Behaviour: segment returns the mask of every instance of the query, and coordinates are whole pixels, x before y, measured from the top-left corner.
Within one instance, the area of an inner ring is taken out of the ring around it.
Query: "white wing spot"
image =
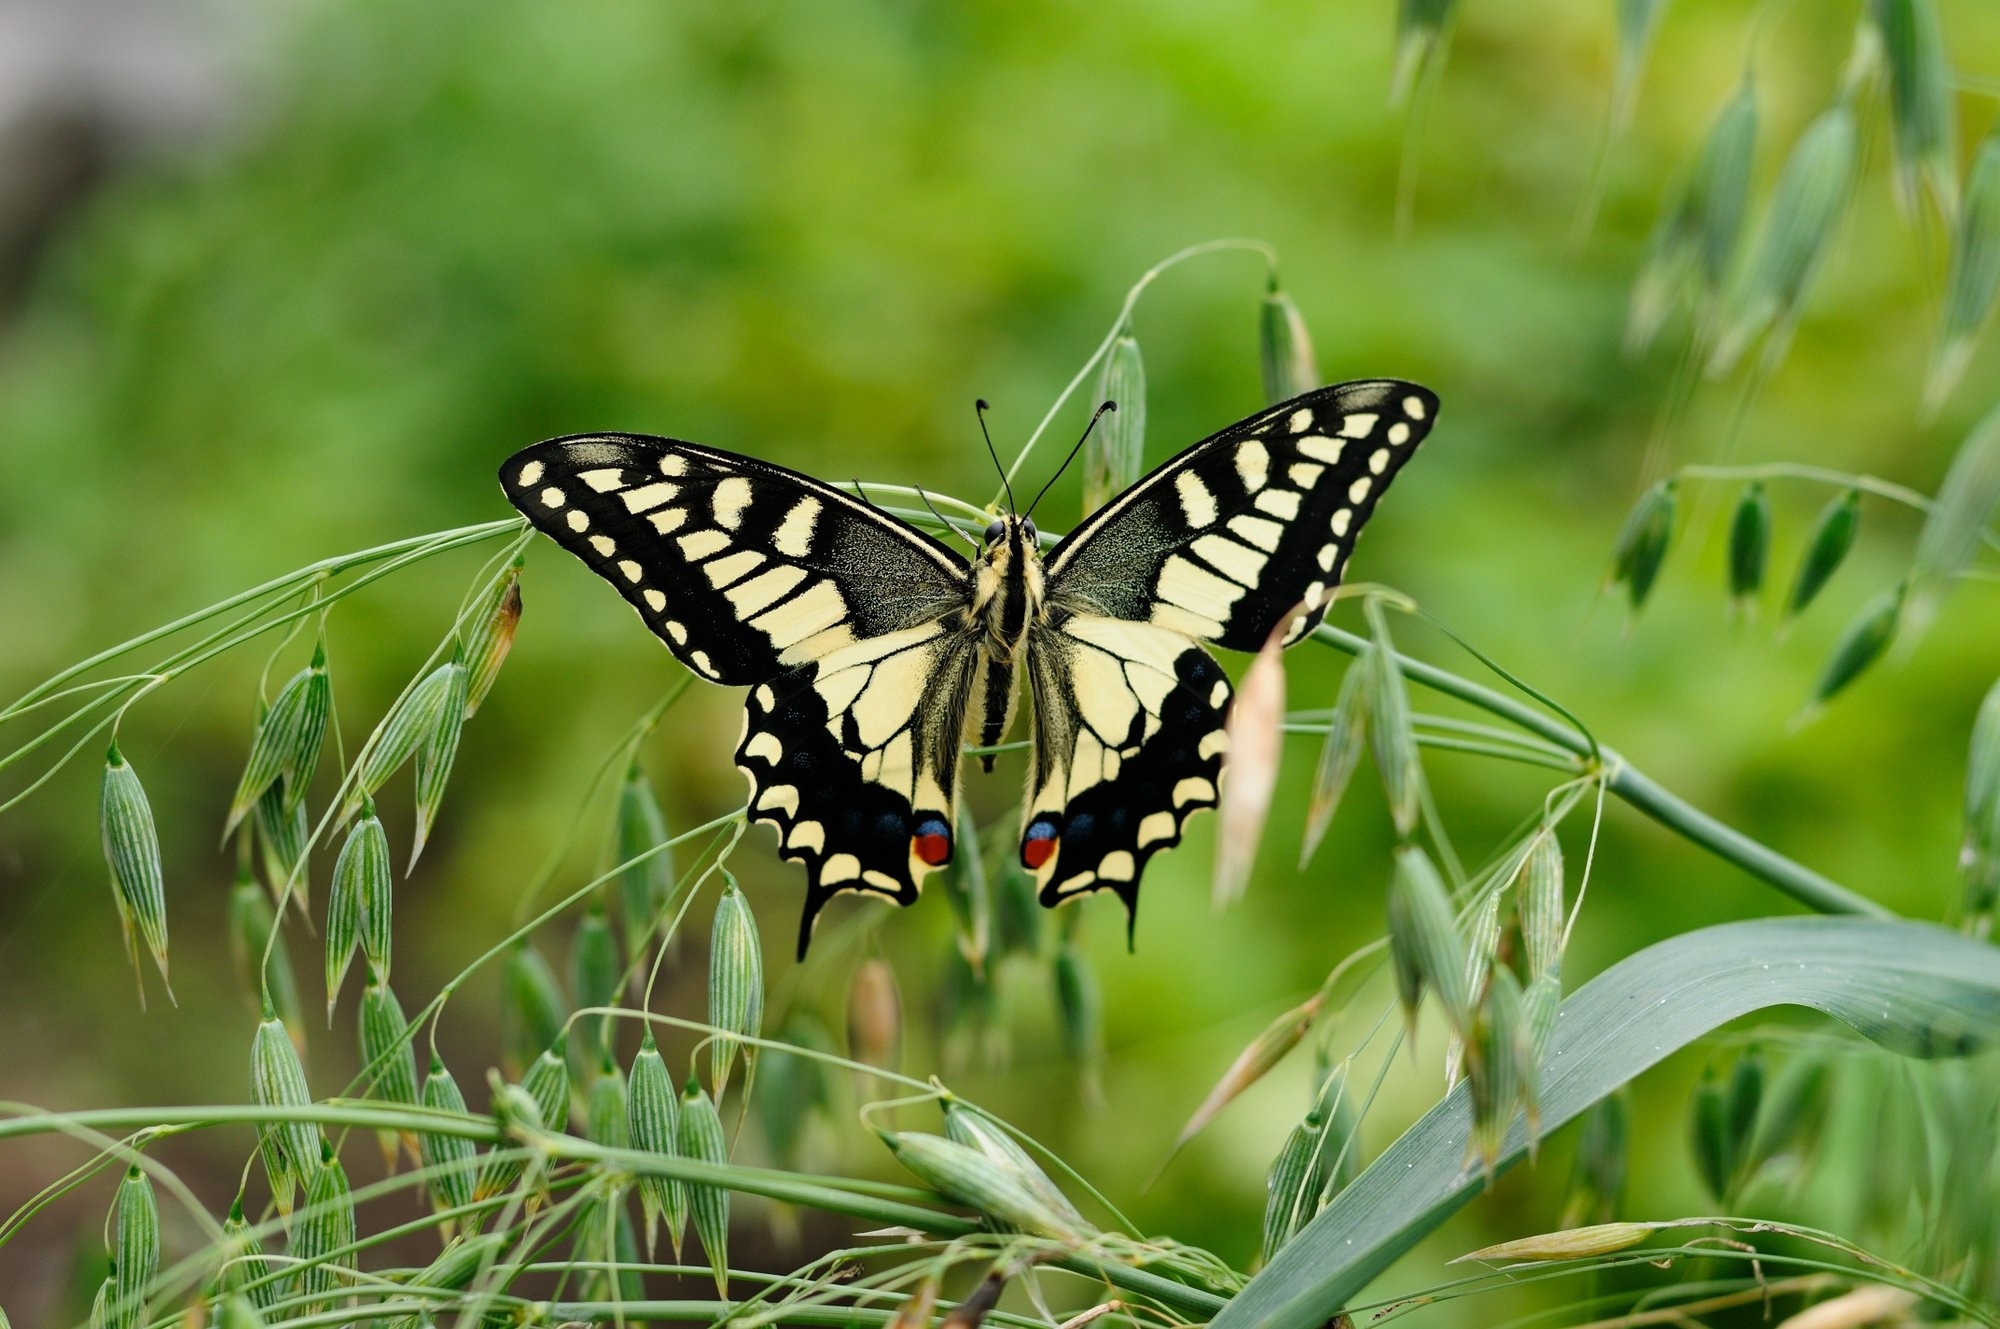
[[[1317,553],[1317,562],[1322,571],[1331,572],[1338,555],[1338,546],[1329,544],[1322,547]]]
[[[1156,592],[1162,599],[1197,613],[1212,617],[1224,617],[1245,589],[1177,555],[1167,559],[1159,575]]]
[[[1153,605],[1149,621],[1153,624],[1195,638],[1213,638],[1221,635],[1223,628],[1219,621],[1194,613],[1177,605],[1159,601]]]
[[[876,869],[865,869],[862,874],[862,880],[866,883],[887,892],[899,894],[901,889],[899,883],[888,874]]]
[[[543,489],[540,495],[540,499],[544,506],[550,509],[558,509],[565,505],[566,498],[562,490],[554,485]]]
[[[657,589],[648,588],[643,591],[643,597],[650,608],[656,613],[664,611],[666,603],[666,596]]]
[[[1137,833],[1137,843],[1141,849],[1159,841],[1172,841],[1178,832],[1178,824],[1172,812],[1161,811],[1150,814],[1141,820]]]
[[[676,645],[685,645],[688,635],[684,625],[677,621],[669,620],[663,623],[664,629]]]
[[[793,506],[775,532],[773,543],[778,552],[792,558],[802,558],[808,555],[811,539],[822,506],[817,499],[807,498]]]
[[[1287,422],[1287,427],[1290,433],[1295,434],[1303,433],[1313,422],[1313,412],[1306,408],[1302,408],[1292,413]]]
[[[859,860],[854,854],[840,853],[831,856],[825,860],[820,876],[821,885],[834,885],[859,878],[861,870]]]
[[[1203,759],[1209,759],[1226,752],[1229,745],[1229,736],[1225,729],[1218,728],[1213,730],[1201,739],[1197,748],[1198,755]]]
[[[1096,871],[1101,880],[1127,882],[1132,880],[1136,871],[1136,865],[1132,854],[1124,850],[1117,850],[1105,855],[1098,864]]]
[[[1332,465],[1338,462],[1344,448],[1344,442],[1339,439],[1332,439],[1320,436],[1300,440],[1297,446],[1301,454],[1316,461]]]
[[[709,658],[705,652],[698,650],[690,651],[688,657],[689,661],[697,671],[705,676],[714,677],[715,671]]]
[[[757,616],[751,624],[769,636],[774,647],[782,651],[840,623],[847,615],[845,603],[834,583],[828,580],[820,580],[793,597]]]
[[[1295,491],[1272,488],[1259,493],[1253,501],[1255,507],[1284,521],[1296,520],[1300,507],[1301,495]]]
[[[579,472],[577,476],[595,492],[602,493],[621,487],[622,481],[622,468],[596,468]]]
[[[1172,792],[1173,801],[1177,807],[1193,802],[1213,802],[1216,797],[1215,787],[1209,780],[1199,777],[1189,777],[1178,781]]]
[[[702,529],[680,537],[677,542],[683,556],[691,561],[698,561],[708,557],[729,546],[730,541],[723,532],[713,529]]]
[[[778,565],[729,588],[725,593],[739,617],[748,619],[762,612],[791,591],[808,576],[805,570],[796,566]]]
[[[1253,440],[1240,445],[1235,458],[1235,465],[1246,491],[1254,493],[1268,483],[1270,454],[1263,443]]]
[[[1318,608],[1323,599],[1327,589],[1323,581],[1316,581],[1309,584],[1302,598],[1308,611]]]
[[[823,851],[825,839],[823,824],[812,820],[803,820],[796,823],[786,835],[785,844],[787,848],[800,849],[818,852]]]
[[[679,492],[680,486],[669,483],[661,482],[624,491],[620,496],[628,511],[634,514],[643,513],[671,501]]]
[[[1287,476],[1291,483],[1301,490],[1309,490],[1317,483],[1325,468],[1321,465],[1310,462],[1297,462],[1288,467]]]
[[[775,766],[783,758],[783,748],[776,736],[768,732],[760,731],[751,737],[744,746],[744,755]]]
[[[1343,508],[1336,511],[1331,518],[1331,529],[1335,536],[1344,537],[1348,534],[1351,520],[1351,509]]]
[[[569,527],[574,533],[581,533],[587,530],[589,525],[588,515],[582,509],[571,509],[567,514],[566,520]]]
[[[616,543],[608,537],[601,535],[592,535],[589,542],[593,548],[600,556],[609,557],[616,553]]]
[[[1197,538],[1190,547],[1192,552],[1225,576],[1247,588],[1255,583],[1262,571],[1266,560],[1260,553],[1222,535],[1210,534]]]
[[[763,555],[754,550],[745,549],[703,564],[702,570],[712,585],[718,589],[730,585],[748,575],[765,561]]]
[[[796,787],[791,785],[774,785],[761,792],[755,805],[758,810],[779,810],[789,816],[796,815],[799,804],[799,793]]]
[[[627,559],[619,562],[618,567],[629,582],[637,583],[643,578],[643,567],[635,561]]]
[[[660,534],[669,534],[684,524],[687,518],[687,510],[683,508],[669,508],[650,515],[648,519]]]
[[[1241,514],[1229,519],[1227,529],[1244,541],[1268,553],[1276,551],[1284,532],[1284,527],[1278,522],[1246,514]],[[1290,495],[1278,490],[1267,490],[1266,494],[1287,496],[1293,499],[1293,515],[1296,514],[1296,495]]]
[[[772,689],[767,685],[759,685],[752,694],[756,705],[762,710],[767,711],[771,710],[775,704],[775,695]]]
[[[661,474],[670,477],[677,477],[685,475],[688,470],[688,464],[684,457],[673,454],[668,454],[661,457],[659,467]]]
[[[1229,686],[1226,680],[1218,680],[1212,689],[1209,698],[1209,705],[1211,709],[1220,710],[1227,703],[1230,693]]]
[[[1214,496],[1201,479],[1192,469],[1184,469],[1175,477],[1175,487],[1180,499],[1185,517],[1190,527],[1201,528],[1213,524],[1219,514]]]
[[[1377,450],[1371,454],[1368,463],[1370,471],[1379,476],[1387,467],[1391,454],[1387,448]]]
[[[535,485],[540,479],[544,472],[544,463],[538,460],[525,463],[517,475],[517,484],[524,488]]]
[[[1427,410],[1426,405],[1422,399],[1413,395],[1403,399],[1402,405],[1403,411],[1412,418],[1420,421],[1426,418]]]
[[[717,484],[711,498],[716,523],[728,529],[737,529],[753,497],[750,482],[741,476],[733,476]]]
[[[1362,438],[1371,433],[1379,417],[1376,413],[1364,412],[1350,415],[1344,418],[1339,432],[1342,436],[1352,438]]]
[[[1356,479],[1350,487],[1348,492],[1351,503],[1359,503],[1363,501],[1372,487],[1372,482],[1369,476],[1363,476]]]
[[[1387,440],[1393,445],[1400,446],[1408,442],[1411,432],[1409,425],[1403,422],[1399,422],[1390,426],[1387,432]]]

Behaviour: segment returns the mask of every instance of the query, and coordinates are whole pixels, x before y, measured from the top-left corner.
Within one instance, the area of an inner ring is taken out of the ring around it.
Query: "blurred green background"
[[[163,6],[135,25],[116,3],[13,5],[20,33],[60,34],[14,58],[0,316],[0,696],[12,697],[71,660],[314,558],[508,513],[492,477],[501,458],[538,437],[607,427],[676,435],[837,477],[920,483],[983,503],[993,484],[970,404],[986,396],[1003,453],[1016,446],[1104,332],[1133,278],[1179,246],[1233,234],[1272,242],[1330,380],[1393,373],[1439,391],[1442,423],[1374,525],[1352,575],[1393,584],[1572,710],[1668,787],[1844,883],[1924,919],[1950,913],[1965,733],[2000,660],[1991,591],[1968,588],[1914,655],[1873,672],[1812,725],[1791,723],[1844,619],[1903,570],[1913,517],[1870,505],[1858,554],[1791,633],[1726,614],[1719,543],[1734,488],[1696,488],[1655,600],[1636,624],[1599,584],[1672,381],[1669,349],[1633,363],[1620,352],[1627,293],[1661,197],[1751,57],[1761,99],[1760,194],[1796,133],[1829,100],[1851,40],[1855,6],[1769,6],[1753,50],[1744,6],[1683,0],[1666,12],[1629,131],[1612,146],[1595,230],[1572,239],[1604,128],[1615,49],[1611,3],[1469,4],[1419,122],[1390,104],[1391,4],[663,5],[626,0]],[[937,1072],[1056,1147],[1153,1231],[1251,1260],[1268,1160],[1305,1105],[1304,1062],[1260,1085],[1142,1192],[1184,1119],[1247,1038],[1380,928],[1391,832],[1365,772],[1311,869],[1292,867],[1317,745],[1295,740],[1249,898],[1221,914],[1208,901],[1209,831],[1152,867],[1134,954],[1112,900],[1082,906],[1107,1018],[1103,1106],[1087,1111],[1059,1047],[1047,972],[1021,962],[1002,975],[1011,1058],[945,1063],[936,1048],[950,912],[934,898],[880,927],[909,1018],[904,1070]],[[242,1100],[252,1019],[223,947],[229,857],[214,846],[249,732],[260,649],[208,666],[134,710],[121,732],[163,827],[178,1006],[136,1009],[97,846],[95,749],[0,823],[0,1098],[59,1107]],[[544,542],[531,549],[517,650],[466,739],[434,847],[399,895],[397,987],[411,1009],[507,930],[529,876],[568,824],[592,767],[680,670],[606,589]],[[1934,425],[1916,422],[1939,272],[1939,235],[1895,209],[1877,114],[1856,205],[1812,297],[1793,353],[1745,418],[1734,460],[1800,459],[1933,489],[1958,441],[1995,398],[1991,346]],[[1227,253],[1176,269],[1143,299],[1135,324],[1149,372],[1149,463],[1258,407],[1259,259]],[[1771,891],[1614,805],[1566,975],[1572,984],[1646,941],[1705,922],[1792,909]],[[438,641],[482,550],[391,580],[336,612],[330,640],[337,699],[352,743]],[[676,828],[735,807],[738,696],[698,686],[644,752]],[[20,1324],[78,1306],[108,1191],[57,1205],[0,1248],[0,1300]],[[1672,1061],[1635,1095],[1633,1213],[1700,1212],[1680,1113],[1699,1056]],[[1383,1282],[1423,1285],[1453,1253],[1554,1225],[1568,1166],[1562,1139]],[[1539,772],[1437,755],[1427,765],[1462,853],[1476,862],[1541,799]],[[763,920],[773,976],[787,973],[801,879],[757,829],[733,859]],[[491,967],[447,1011],[441,1040],[468,1087],[496,1054]],[[1364,1130],[1371,1154],[1438,1092],[1441,1032],[1429,1029]],[[1665,441],[1675,463],[1717,458],[1741,387],[1707,384]],[[233,1193],[247,1137],[174,1143],[165,1155],[219,1213]],[[2000,12],[1968,1],[1943,8],[1954,61],[1990,81],[2000,73]],[[81,1156],[49,1141],[0,1146],[0,1211],[9,1211]],[[1310,645],[1289,656],[1293,705],[1326,705],[1344,661]],[[1779,583],[1825,490],[1775,486]],[[319,1093],[352,1075],[351,999],[309,1059]],[[765,1251],[759,1209],[742,1206],[743,1261],[790,1266],[838,1224]],[[855,947],[807,971],[809,995],[837,1026]],[[1543,1290],[1430,1311],[1437,1323],[1485,1323],[1558,1294]],[[572,890],[600,863],[601,807],[556,885]],[[973,789],[984,821],[1013,806],[1017,761]],[[702,976],[692,947],[662,1008],[696,1015]],[[873,1142],[848,1129],[822,1160],[880,1170]],[[1476,673],[1448,641],[1408,624],[1405,648]],[[1993,98],[1960,98],[1964,152],[1987,130]],[[308,1007],[318,1002],[316,940],[293,938]],[[1075,520],[1074,477],[1045,506],[1050,528]],[[386,815],[399,846],[410,826],[400,785]],[[1350,1043],[1379,1013],[1378,991],[1351,1016]],[[170,1251],[195,1229],[169,1215]],[[543,939],[560,963],[568,922]]]

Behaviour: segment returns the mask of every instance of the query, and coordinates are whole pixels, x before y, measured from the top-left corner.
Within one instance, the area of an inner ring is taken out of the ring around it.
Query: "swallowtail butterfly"
[[[847,890],[913,903],[923,877],[955,856],[961,747],[997,745],[1010,727],[1020,671],[1032,708],[1032,756],[1018,853],[1045,905],[1108,888],[1132,910],[1150,856],[1179,842],[1190,815],[1216,805],[1232,688],[1204,644],[1256,651],[1288,614],[1286,645],[1315,628],[1374,507],[1435,420],[1437,397],[1410,383],[1379,379],[1326,387],[1265,410],[1183,451],[1104,506],[1044,554],[1031,518],[1009,514],[994,519],[973,559],[845,491],[773,464],[676,440],[629,434],[578,435],[541,442],[509,458],[500,474],[507,497],[537,526],[619,589],[678,660],[705,680],[749,688],[743,736],[734,756],[751,781],[751,817],[775,825],[784,857],[804,862],[809,880],[799,954],[825,901]]]

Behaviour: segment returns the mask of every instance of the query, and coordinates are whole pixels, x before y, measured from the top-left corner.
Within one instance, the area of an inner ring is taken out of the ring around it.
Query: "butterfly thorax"
[[[983,651],[997,662],[1013,664],[1030,628],[1044,615],[1044,572],[1034,525],[1028,519],[1008,516],[993,522],[985,549],[974,564],[967,627],[978,636]]]

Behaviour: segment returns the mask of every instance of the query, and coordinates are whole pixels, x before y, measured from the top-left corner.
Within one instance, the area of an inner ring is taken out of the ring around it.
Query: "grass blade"
[[[1912,1056],[1961,1055],[2000,1039],[2000,956],[1991,947],[1926,924],[1874,919],[1812,917],[1740,921],[1676,936],[1620,961],[1569,997],[1551,1042],[1539,1094],[1543,1131],[1553,1130],[1678,1049],[1734,1018],[1778,1005],[1800,1005],[1832,1016],[1879,1043]],[[1402,1254],[1485,1188],[1482,1174],[1463,1165],[1472,1122],[1469,1094],[1463,1085],[1425,1115],[1287,1245],[1212,1321],[1212,1329],[1317,1329]],[[1494,1163],[1501,1170],[1525,1156],[1529,1137],[1524,1122],[1514,1122]]]

